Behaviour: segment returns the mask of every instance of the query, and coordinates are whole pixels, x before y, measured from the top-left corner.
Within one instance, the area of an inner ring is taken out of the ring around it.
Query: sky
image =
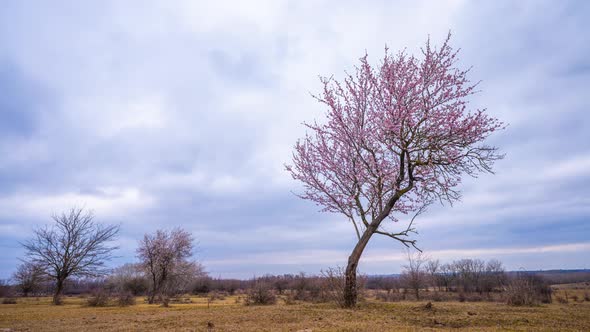
[[[3,1],[0,16],[0,278],[10,278],[24,252],[19,243],[27,239],[34,228],[51,223],[51,215],[76,206],[93,210],[99,223],[122,225],[112,266],[134,261],[138,240],[146,233],[179,226],[191,232],[197,241],[195,256],[214,277],[247,278],[268,273],[317,273],[329,267],[344,265],[357,239],[351,224],[342,215],[319,212],[319,207],[294,195],[303,188],[284,169],[297,139],[306,135],[302,122],[323,118],[324,108],[309,95],[320,91],[319,75],[342,78],[367,51],[371,63],[377,65],[386,47],[418,54],[429,35],[433,44],[440,44],[451,30],[451,44],[460,50],[460,66],[474,66],[468,78],[480,82],[481,92],[470,99],[473,108],[484,108],[509,126],[487,140],[507,155],[495,167],[496,174],[465,180],[461,187],[463,199],[452,206],[434,205],[416,220],[418,245],[430,257],[445,262],[461,258],[500,259],[509,270],[590,268],[590,100],[590,3],[586,1],[220,1],[8,1]],[[360,272],[371,274],[399,273],[405,263],[405,249],[400,243],[374,235],[361,260]],[[391,231],[404,225],[391,224]]]

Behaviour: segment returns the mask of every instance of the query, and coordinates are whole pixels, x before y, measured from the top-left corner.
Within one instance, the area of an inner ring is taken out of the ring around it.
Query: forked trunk
[[[154,304],[156,302],[156,298],[159,294],[158,289],[157,287],[153,287],[149,295],[148,299],[148,303],[150,304]]]
[[[156,276],[152,271],[152,285],[151,290],[148,297],[148,303],[150,304],[154,304],[158,289],[158,285]]]

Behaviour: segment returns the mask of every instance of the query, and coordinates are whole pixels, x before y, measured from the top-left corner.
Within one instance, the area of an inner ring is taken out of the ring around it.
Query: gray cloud
[[[589,81],[588,4],[577,2],[498,2],[479,4],[459,1],[402,3],[377,1],[363,5],[351,2],[319,2],[201,3],[190,1],[143,3],[108,1],[99,4],[31,4],[10,1],[0,15],[0,110],[2,117],[0,151],[0,248],[0,277],[9,275],[21,250],[17,244],[31,227],[49,222],[49,214],[76,204],[94,209],[101,222],[122,222],[121,261],[133,259],[136,241],[142,234],[163,227],[182,226],[192,231],[200,242],[198,255],[214,274],[248,277],[259,272],[317,272],[323,267],[344,261],[355,237],[351,227],[341,216],[317,213],[317,207],[290,194],[300,189],[283,170],[283,163],[289,162],[292,145],[305,131],[299,123],[321,117],[322,108],[308,94],[319,90],[318,74],[342,76],[366,50],[376,64],[385,46],[417,52],[429,33],[434,43],[440,41],[450,28],[454,34],[453,44],[462,48],[462,63],[473,66],[472,79],[481,79],[482,92],[473,99],[473,107],[484,107],[511,125],[490,140],[508,154],[497,166],[497,175],[465,180],[463,201],[452,208],[435,206],[418,221],[420,245],[428,251],[455,250],[473,254],[475,250],[513,248],[515,243],[534,248],[583,242],[589,231],[585,221],[590,214],[586,188],[590,181],[590,121],[586,91]],[[519,268],[519,258],[536,262],[531,268],[555,267],[562,257],[551,253],[551,262],[538,259],[543,251],[502,252],[511,268]],[[386,239],[373,239],[366,255],[389,251],[399,255],[403,247]],[[366,272],[398,269],[399,262],[366,260]],[[587,247],[581,246],[562,267],[583,267]],[[275,256],[272,264],[254,263]]]

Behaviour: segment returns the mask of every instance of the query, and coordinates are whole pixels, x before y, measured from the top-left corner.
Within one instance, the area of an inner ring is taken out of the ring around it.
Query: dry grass
[[[303,304],[284,305],[284,300],[273,306],[246,306],[236,303],[236,297],[227,297],[222,300],[215,300],[208,305],[206,297],[191,297],[191,303],[172,305],[168,308],[145,304],[142,298],[137,298],[138,305],[127,307],[87,307],[83,298],[65,298],[63,306],[51,306],[49,298],[19,298],[17,304],[0,306],[0,329],[9,328],[15,331],[138,331],[207,331],[208,321],[215,325],[214,331],[295,331],[308,329],[314,331],[392,331],[443,330],[456,329],[474,331],[492,331],[506,329],[517,331],[590,331],[590,302],[571,302],[567,304],[553,304],[530,307],[511,307],[501,303],[479,302],[475,303],[435,302],[432,309],[425,309],[425,302],[407,302],[385,303],[372,299],[366,302],[357,310],[343,310],[331,304]]]

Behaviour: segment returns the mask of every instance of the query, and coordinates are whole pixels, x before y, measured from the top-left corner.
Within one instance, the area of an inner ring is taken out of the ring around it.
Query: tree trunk
[[[54,305],[60,305],[62,304],[61,299],[61,294],[63,290],[64,282],[64,280],[60,278],[60,279],[57,280],[55,293],[54,294],[53,299],[52,301]]]
[[[361,256],[369,240],[374,233],[374,231],[378,227],[370,225],[365,231],[357,243],[348,259],[348,264],[345,273],[344,305],[347,308],[352,308],[356,306],[357,302],[357,285],[356,281],[358,264]]]
[[[351,262],[349,258],[349,262],[345,272],[345,278],[344,301],[344,307],[349,308],[355,307],[357,302],[356,270],[358,263],[358,258],[356,262]]]
[[[348,264],[345,272],[344,307],[349,308],[355,307],[357,303],[357,291],[356,276],[358,264],[361,256],[371,237],[379,227],[381,223],[390,213],[393,207],[397,201],[403,194],[411,189],[411,185],[402,191],[404,192],[397,191],[395,195],[389,200],[384,209],[367,227],[354,248],[348,260]],[[403,163],[403,157],[402,159],[402,165]]]
[[[153,304],[155,300],[155,298],[157,291],[158,288],[157,281],[156,277],[154,273],[152,273],[152,286],[151,291],[148,297],[148,302],[149,304]]]
[[[154,304],[156,295],[157,293],[156,287],[154,286],[151,291],[148,298],[148,303],[150,304]]]

